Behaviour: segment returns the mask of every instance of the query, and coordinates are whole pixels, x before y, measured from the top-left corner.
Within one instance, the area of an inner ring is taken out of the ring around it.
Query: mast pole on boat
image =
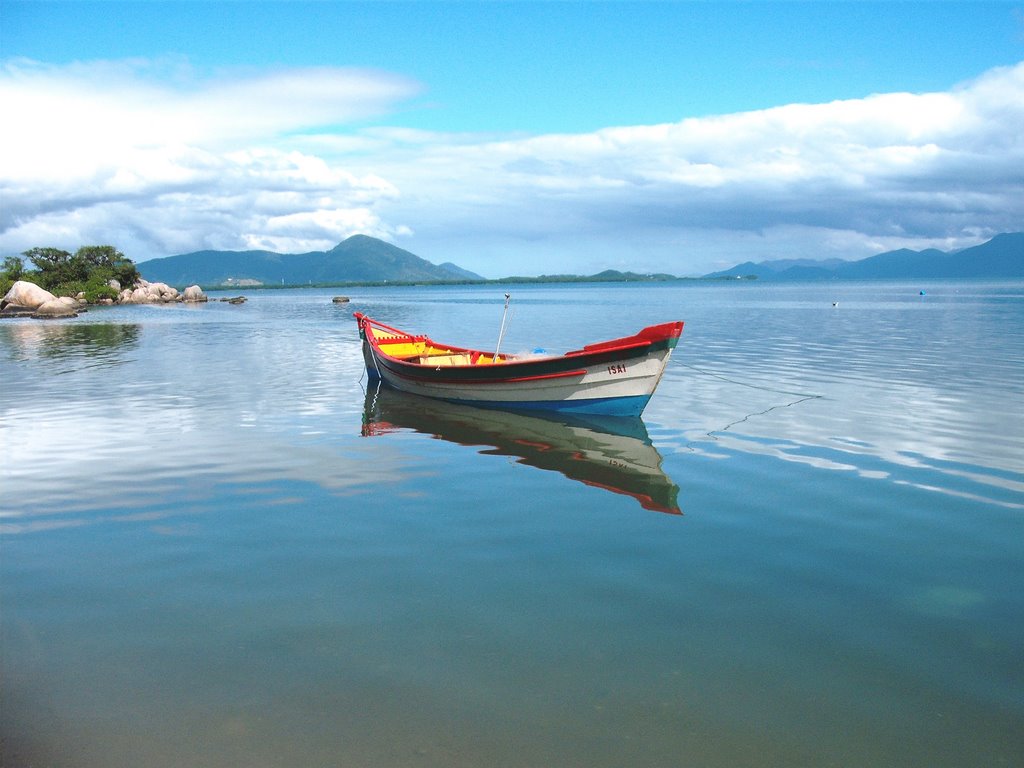
[[[498,359],[498,355],[505,331],[506,327],[506,321],[510,298],[510,293],[504,293],[505,299],[503,314],[498,340],[493,357],[493,362],[497,363]]]

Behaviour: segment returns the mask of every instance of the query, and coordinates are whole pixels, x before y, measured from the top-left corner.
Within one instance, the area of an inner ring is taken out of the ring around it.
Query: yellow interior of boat
[[[423,365],[429,365],[439,367],[494,364],[495,360],[493,355],[466,351],[458,351],[434,345],[429,339],[391,333],[378,328],[372,328],[376,340],[382,351],[393,357]],[[505,355],[498,355],[498,361],[505,360]]]

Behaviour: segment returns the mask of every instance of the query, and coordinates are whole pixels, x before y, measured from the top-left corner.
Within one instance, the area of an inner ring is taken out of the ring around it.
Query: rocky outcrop
[[[132,289],[124,289],[119,293],[118,303],[125,304],[142,304],[171,303],[184,301],[182,295],[174,288],[165,283],[157,282],[151,283],[145,280],[139,280]]]
[[[0,303],[0,316],[29,316],[37,318],[52,318],[75,317],[86,302],[83,296],[78,298],[64,297],[56,297],[51,293],[32,283],[25,281],[16,281]]]
[[[74,317],[88,305],[84,293],[80,293],[74,298],[57,296],[30,282],[17,280],[0,302],[0,317],[28,316],[44,318]],[[100,304],[140,304],[197,303],[208,302],[209,298],[198,285],[191,285],[181,292],[165,283],[140,280],[133,286],[123,289],[115,279],[107,284],[119,293],[117,299],[103,298],[96,302]],[[244,296],[218,299],[233,304],[242,304],[247,300]]]
[[[9,306],[23,310],[36,310],[41,306],[56,299],[54,295],[33,283],[19,280],[14,283],[9,291],[0,302],[0,311],[5,310]]]
[[[207,296],[198,285],[193,285],[186,288],[182,293],[183,301],[187,303],[195,303],[208,302],[208,297]]]
[[[84,301],[68,297],[59,297],[46,302],[38,307],[36,309],[32,317],[49,319],[54,318],[59,318],[76,317]]]

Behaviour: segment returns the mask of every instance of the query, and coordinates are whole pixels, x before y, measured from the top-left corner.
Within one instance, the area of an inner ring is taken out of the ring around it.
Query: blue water
[[[71,321],[0,322],[0,764],[120,768],[147,766],[1012,766],[1024,757],[1024,284],[930,282],[773,286],[747,283],[512,287],[512,313],[502,349],[563,351],[669,320],[685,320],[683,337],[641,422],[608,426],[481,414],[367,389],[352,311],[464,346],[494,347],[505,287],[348,289],[351,304],[332,304],[333,291],[250,291],[246,305],[99,308]]]

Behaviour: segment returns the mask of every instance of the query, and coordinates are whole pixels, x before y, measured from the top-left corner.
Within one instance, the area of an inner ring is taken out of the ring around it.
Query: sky
[[[696,276],[743,262],[785,258],[860,258],[897,248],[952,250],[978,244],[1003,231],[1024,231],[1024,2],[328,2],[0,2],[0,257],[38,246],[70,249],[112,243],[136,262],[204,249],[298,252],[329,249],[353,233],[380,237],[435,263],[451,262],[489,277],[626,270]]]

